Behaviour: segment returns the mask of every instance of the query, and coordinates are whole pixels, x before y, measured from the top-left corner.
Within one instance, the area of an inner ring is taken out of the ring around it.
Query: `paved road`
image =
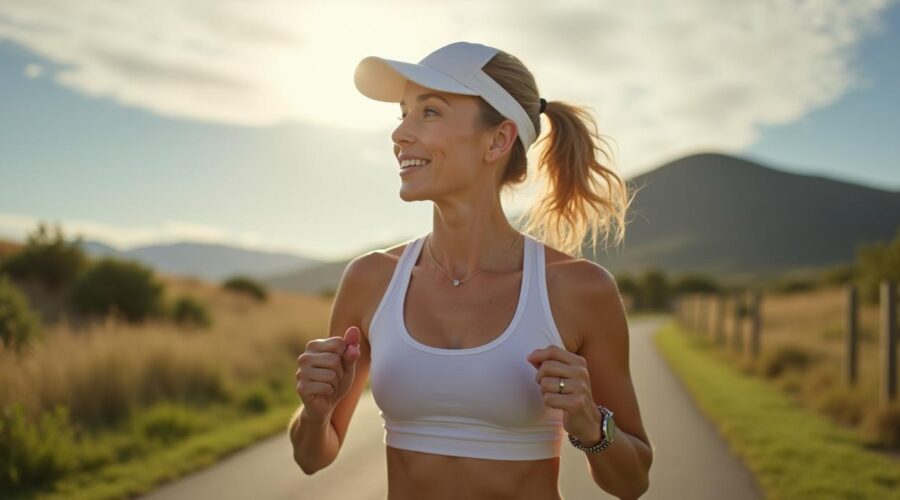
[[[739,500],[763,498],[753,478],[738,460],[732,456],[712,425],[694,406],[687,391],[670,371],[653,346],[651,335],[663,323],[658,319],[639,319],[631,322],[631,368],[644,422],[655,448],[654,464],[651,469],[651,488],[641,499]],[[384,450],[382,421],[371,394],[367,392],[362,395],[352,420],[345,445],[334,464],[312,476],[305,476],[293,462],[291,446],[286,436],[280,434],[234,454],[206,469],[163,486],[151,494],[140,498],[145,500],[206,499],[296,500],[300,499],[355,500],[384,500],[386,488],[386,459]],[[561,459],[560,490],[565,500],[612,498],[593,483],[583,453],[569,446],[564,446]]]

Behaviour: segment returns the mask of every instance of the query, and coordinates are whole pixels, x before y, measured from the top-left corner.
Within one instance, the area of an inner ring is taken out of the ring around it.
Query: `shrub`
[[[808,291],[814,289],[818,286],[813,280],[804,278],[784,278],[773,287],[773,291],[782,294],[789,294]]]
[[[0,337],[5,348],[11,348],[18,352],[24,349],[32,340],[43,335],[38,316],[30,309],[26,295],[14,286],[6,275],[0,273]]]
[[[0,270],[19,280],[34,279],[49,289],[56,290],[71,285],[88,266],[88,258],[80,248],[81,236],[72,242],[67,242],[59,225],[55,225],[55,231],[54,235],[50,235],[45,224],[41,223],[36,231],[27,237],[27,243],[24,249],[3,261]]]
[[[205,305],[193,298],[186,296],[182,296],[175,302],[172,314],[173,320],[179,324],[192,326],[209,327],[212,323],[208,309]]]
[[[153,281],[153,271],[136,262],[107,257],[99,261],[86,272],[75,284],[72,291],[72,305],[77,311],[100,316],[104,316],[114,309],[129,321],[134,322],[141,321],[150,316],[163,315],[162,296],[163,285]]]
[[[820,283],[830,286],[839,286],[847,284],[853,281],[856,276],[856,268],[851,264],[840,264],[828,268],[823,271],[820,277]]]
[[[821,391],[817,394],[814,403],[817,409],[830,416],[840,423],[852,425],[857,425],[862,419],[865,408],[865,398],[858,389],[839,386],[829,388]]]
[[[857,247],[855,263],[858,269],[858,274],[855,282],[860,288],[860,298],[864,303],[873,304],[878,303],[880,296],[880,285],[883,280],[889,280],[897,283],[900,279],[900,227],[893,240],[888,242],[876,241],[869,244],[862,244]]]
[[[763,375],[769,378],[777,377],[786,372],[793,370],[802,371],[812,364],[813,358],[812,354],[800,346],[787,344],[788,345],[781,345],[771,350],[764,352],[762,362],[762,369]]]
[[[875,410],[868,413],[864,422],[864,426],[868,432],[874,434],[878,441],[884,445],[892,447],[896,447],[900,446],[900,403],[895,402],[887,405],[879,405]]]
[[[11,407],[5,408],[0,416],[0,490],[5,491],[42,485],[52,482],[64,475],[75,467],[77,460],[74,438],[74,432],[69,423],[67,409],[63,406],[57,406],[53,411],[43,414],[38,423],[32,423],[26,419],[22,405],[18,403]]]
[[[239,402],[241,409],[253,413],[263,413],[272,405],[272,398],[270,392],[263,387],[254,387],[244,393],[241,397]]]
[[[188,409],[171,403],[161,403],[141,413],[137,414],[132,423],[134,430],[141,436],[150,440],[165,444],[169,444],[182,439],[203,428],[204,424],[199,417]]]
[[[223,284],[223,288],[228,290],[246,294],[254,298],[259,301],[265,301],[267,298],[267,292],[263,286],[250,278],[243,276],[237,276],[227,280]]]

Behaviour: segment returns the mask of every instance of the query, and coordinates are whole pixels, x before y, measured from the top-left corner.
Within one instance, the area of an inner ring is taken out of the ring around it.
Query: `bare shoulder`
[[[614,276],[604,266],[583,258],[577,258],[545,245],[547,289],[554,317],[558,323],[558,328],[567,345],[576,347],[574,351],[580,350],[586,333],[596,324],[596,312],[610,305],[615,305],[621,300]]]
[[[358,321],[363,336],[368,342],[368,327],[375,310],[383,295],[386,290],[397,264],[408,242],[404,242],[388,248],[369,251],[352,259],[346,266],[342,276],[339,291],[351,296],[356,305],[360,315]]]

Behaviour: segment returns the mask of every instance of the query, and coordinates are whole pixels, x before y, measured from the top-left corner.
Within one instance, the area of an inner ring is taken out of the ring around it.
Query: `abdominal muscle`
[[[388,489],[386,500],[452,500],[463,498],[478,500],[562,500],[558,490],[559,457],[545,459],[520,461],[494,460],[434,454],[402,449],[386,446],[388,477]]]

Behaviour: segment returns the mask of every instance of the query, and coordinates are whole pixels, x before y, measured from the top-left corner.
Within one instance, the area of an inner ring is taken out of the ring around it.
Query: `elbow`
[[[632,498],[636,499],[645,494],[649,490],[650,482],[649,474],[653,459],[652,446],[648,445],[647,444],[646,453],[641,455],[641,461],[644,466],[640,478],[632,495],[626,498]]]
[[[643,453],[639,452],[639,460],[642,466],[638,477],[629,482],[628,490],[616,495],[623,500],[629,500],[638,499],[649,491],[650,484],[650,470],[653,458],[652,451],[652,446],[647,445]]]
[[[649,477],[644,477],[640,483],[633,483],[628,491],[626,491],[615,493],[615,496],[621,500],[637,500],[649,490]]]
[[[637,499],[644,495],[649,489],[649,478],[647,475],[643,480],[636,491],[633,497],[635,499]]]
[[[295,455],[294,457],[294,461],[305,475],[310,476],[322,469],[319,467],[315,467],[305,462],[299,457]]]

